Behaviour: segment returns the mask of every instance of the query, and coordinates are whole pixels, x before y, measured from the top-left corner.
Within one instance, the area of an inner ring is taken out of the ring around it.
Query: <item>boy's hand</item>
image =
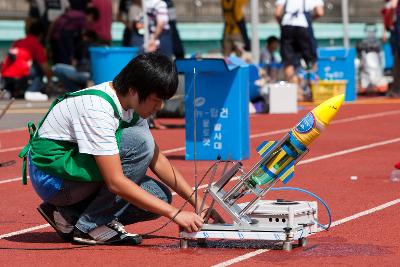
[[[200,230],[204,222],[203,218],[193,212],[183,211],[182,211],[174,218],[174,222],[176,223],[183,228],[186,232],[190,233],[192,232],[196,232]]]
[[[219,213],[214,209],[212,209],[210,214],[210,218],[214,220],[212,221],[215,223],[225,223],[225,221]],[[201,214],[201,217],[204,219],[207,214],[209,210],[208,206],[206,209],[205,208]]]

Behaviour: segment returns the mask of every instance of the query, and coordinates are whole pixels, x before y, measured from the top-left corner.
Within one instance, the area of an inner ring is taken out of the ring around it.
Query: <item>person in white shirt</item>
[[[300,81],[296,74],[295,67],[298,64],[299,58],[303,59],[309,69],[315,69],[316,61],[317,57],[316,52],[316,43],[312,28],[312,21],[324,15],[324,5],[323,0],[277,0],[276,3],[275,16],[281,27],[281,54],[284,67],[284,72],[286,80],[290,82],[299,84]]]
[[[141,0],[122,1],[120,5],[121,9],[125,6],[125,13],[128,19],[126,25],[131,28],[130,45],[138,48],[140,53],[156,51],[157,50],[163,54],[171,58],[173,53],[172,41],[172,37],[169,22],[167,4],[161,0],[149,0],[145,1],[145,7],[143,8]],[[144,47],[144,35],[145,31],[144,24],[144,16],[143,10],[146,12],[148,19],[148,29],[150,36],[146,47]],[[130,2],[125,4],[124,2]]]

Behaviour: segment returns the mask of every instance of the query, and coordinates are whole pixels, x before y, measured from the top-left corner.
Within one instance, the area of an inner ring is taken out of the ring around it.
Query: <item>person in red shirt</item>
[[[18,89],[24,91],[24,96],[27,101],[44,101],[48,100],[48,96],[40,92],[43,86],[43,76],[47,76],[48,83],[51,83],[52,73],[47,61],[46,50],[40,42],[40,37],[44,35],[42,24],[36,21],[29,26],[27,34],[25,38],[15,41],[13,44],[9,54],[4,63],[11,62],[15,64],[5,64],[1,71],[3,76],[6,73],[10,74],[6,82],[6,89],[11,88],[15,88],[16,83],[22,88]],[[25,63],[30,65],[29,72],[25,75],[21,75],[13,70],[23,63],[20,61],[25,59]],[[30,58],[21,56],[25,53],[29,53]],[[23,83],[21,84],[21,79],[29,80],[30,82]],[[13,77],[12,73],[17,74]],[[15,53],[10,53],[14,51]]]
[[[112,38],[111,31],[112,22],[113,18],[112,9],[112,0],[90,0],[88,7],[94,8],[98,10],[99,16],[98,20],[93,20],[88,23],[88,30],[95,31],[98,36],[100,42],[107,45],[111,45]]]

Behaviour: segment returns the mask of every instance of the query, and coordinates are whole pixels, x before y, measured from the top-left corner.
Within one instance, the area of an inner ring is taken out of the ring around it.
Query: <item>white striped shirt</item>
[[[119,125],[119,120],[115,117],[113,108],[106,100],[98,96],[90,95],[71,97],[66,99],[59,103],[51,110],[39,131],[39,136],[45,138],[56,140],[70,141],[78,144],[79,152],[94,155],[114,155],[119,153],[115,133]],[[87,89],[96,89],[106,92],[114,101],[124,121],[130,121],[133,116],[133,110],[123,110],[123,109],[114,90],[110,87],[109,82],[107,82]]]

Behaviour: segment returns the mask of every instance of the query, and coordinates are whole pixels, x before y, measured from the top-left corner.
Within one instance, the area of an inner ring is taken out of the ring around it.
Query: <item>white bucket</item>
[[[297,113],[298,109],[297,102],[297,86],[298,85],[284,82],[269,84],[269,113],[273,114],[292,113]]]

